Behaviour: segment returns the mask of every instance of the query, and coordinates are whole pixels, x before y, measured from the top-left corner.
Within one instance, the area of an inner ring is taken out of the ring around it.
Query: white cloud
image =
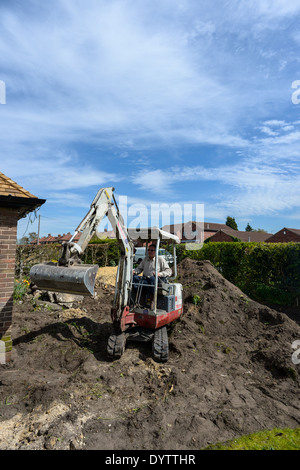
[[[278,132],[273,131],[270,127],[264,126],[263,125],[260,129],[262,132],[268,135],[273,136],[278,135]]]
[[[299,12],[300,10],[300,0],[247,0],[248,8],[253,9],[258,15],[262,14],[268,17],[284,17],[288,16],[289,17]]]
[[[266,121],[263,123],[267,126],[278,126],[280,127],[286,125],[286,122],[282,120],[278,120],[274,119],[272,120]]]
[[[18,94],[7,106],[4,137],[12,138],[12,130],[26,141],[38,141],[44,138],[59,140],[85,138],[88,134],[92,141],[109,142],[120,138],[120,134],[139,142],[147,136],[169,141],[175,138],[193,142],[215,142],[219,140],[230,145],[239,145],[242,140],[233,129],[244,105],[250,101],[243,89],[243,82],[239,83],[231,76],[230,81],[218,73],[223,60],[236,71],[236,61],[229,50],[218,51],[218,42],[208,51],[203,47],[208,35],[212,36],[218,27],[210,20],[205,21],[190,14],[180,23],[180,7],[172,6],[172,16],[156,22],[155,6],[147,2],[143,9],[128,2],[89,2],[89,9],[84,1],[75,3],[55,1],[56,10],[45,6],[40,15],[26,16],[26,10],[10,11],[5,8],[2,17],[2,40],[0,44],[0,51],[3,63],[10,65],[7,71],[8,101],[10,92]],[[187,42],[183,40],[188,30],[198,42]],[[198,5],[193,2],[192,6],[198,11]],[[217,14],[216,22],[222,20]]]
[[[168,171],[164,171],[160,169],[154,169],[156,170],[140,171],[132,177],[132,182],[138,186],[143,192],[150,192],[156,195],[160,195],[165,196],[172,192],[170,186],[174,179],[174,175]]]
[[[287,209],[295,208],[299,205],[300,195],[300,183],[299,168],[288,165],[274,166],[266,162],[257,164],[244,160],[232,165],[222,165],[217,167],[207,168],[200,166],[171,167],[167,170],[154,170],[144,175],[137,175],[135,183],[156,195],[160,191],[170,197],[183,193],[179,189],[183,183],[187,186],[193,182],[197,182],[203,187],[202,183],[217,183],[214,206],[210,201],[210,197],[203,190],[201,197],[210,214],[223,214],[230,212],[240,216],[247,214],[249,216],[274,214]]]

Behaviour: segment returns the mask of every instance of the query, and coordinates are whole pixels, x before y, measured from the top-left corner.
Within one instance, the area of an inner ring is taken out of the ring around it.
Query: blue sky
[[[114,185],[117,195],[127,196],[131,217],[141,205],[148,207],[152,204],[204,204],[204,221],[224,223],[228,215],[235,217],[241,231],[249,222],[253,228],[262,228],[272,233],[284,227],[300,228],[300,103],[300,53],[300,1],[296,0],[206,0],[54,0],[47,2],[40,0],[0,1],[0,79],[6,84],[6,103],[0,105],[0,170],[39,198],[48,199],[38,213],[41,217],[41,235],[73,232],[85,214],[98,188]],[[18,237],[37,229],[37,220],[32,216],[19,222]]]

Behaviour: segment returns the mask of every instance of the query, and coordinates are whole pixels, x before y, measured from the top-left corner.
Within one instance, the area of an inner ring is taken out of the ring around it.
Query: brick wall
[[[11,358],[12,345],[11,332],[13,305],[13,294],[14,286],[15,266],[17,231],[18,213],[16,209],[4,208],[0,207],[0,342],[0,363],[8,362]]]

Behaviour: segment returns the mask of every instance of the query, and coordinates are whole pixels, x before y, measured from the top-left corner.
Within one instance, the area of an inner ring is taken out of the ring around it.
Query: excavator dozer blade
[[[88,296],[92,296],[94,293],[94,288],[97,272],[99,268],[98,265],[77,265],[66,267],[43,264],[37,264],[32,267],[29,274],[32,281],[38,288],[42,290],[60,292]]]

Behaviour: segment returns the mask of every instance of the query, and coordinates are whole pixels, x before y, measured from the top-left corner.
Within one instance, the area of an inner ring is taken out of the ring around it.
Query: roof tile
[[[1,172],[0,173],[0,195],[3,196],[8,196],[10,195],[15,197],[30,198],[38,198],[32,194],[28,191],[9,178]]]

